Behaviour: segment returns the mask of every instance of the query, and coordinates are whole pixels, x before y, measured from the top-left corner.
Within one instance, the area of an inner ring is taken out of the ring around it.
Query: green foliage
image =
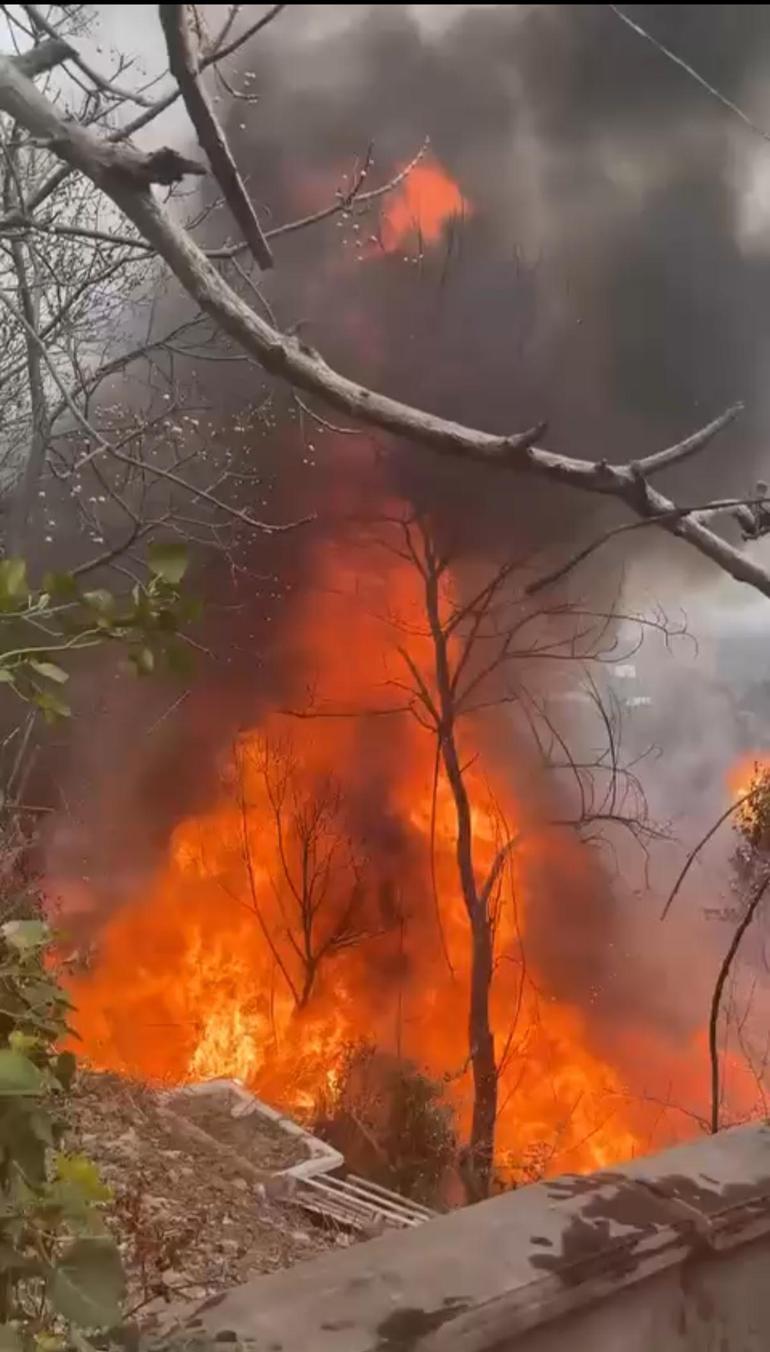
[[[63,1127],[61,1112],[75,1072],[75,1055],[57,1048],[68,1030],[69,1003],[46,962],[48,930],[39,920],[14,920],[0,927],[0,1352],[62,1352],[73,1343],[84,1352],[90,1347],[80,1330],[103,1330],[119,1323],[125,1281],[117,1248],[105,1231],[100,1209],[111,1197],[90,1160],[60,1151]]]
[[[419,1202],[434,1205],[441,1199],[441,1185],[458,1152],[452,1110],[444,1096],[444,1087],[421,1072],[412,1062],[388,1055],[367,1042],[348,1045],[335,1071],[333,1087],[317,1105],[316,1130],[344,1153],[350,1167],[375,1181]]]
[[[746,843],[754,851],[765,853],[770,850],[770,767],[755,762],[750,780],[739,796],[750,794],[740,806],[736,815],[736,828]]]
[[[144,583],[135,585],[128,596],[118,597],[105,588],[82,590],[73,573],[47,573],[39,590],[29,588],[25,560],[16,558],[0,559],[0,685],[9,686],[17,697],[38,707],[49,722],[69,716],[71,710],[62,691],[69,679],[68,663],[73,654],[111,642],[122,643],[138,676],[146,676],[164,668],[178,675],[189,671],[189,649],[180,630],[198,616],[197,604],[179,590],[188,566],[187,548],[180,542],[156,542],[148,548],[148,577]]]

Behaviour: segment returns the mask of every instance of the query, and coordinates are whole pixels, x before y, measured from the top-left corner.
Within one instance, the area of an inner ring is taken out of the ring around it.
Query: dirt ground
[[[224,1128],[221,1107],[216,1110],[201,1097],[192,1109],[193,1096],[186,1100],[192,1134],[147,1087],[115,1075],[82,1071],[73,1093],[66,1149],[83,1152],[98,1165],[104,1182],[113,1190],[113,1202],[106,1207],[105,1220],[119,1242],[129,1281],[128,1310],[150,1326],[170,1302],[193,1301],[214,1295],[253,1276],[286,1267],[352,1240],[346,1232],[317,1226],[308,1215],[288,1202],[267,1198],[254,1175],[254,1166],[269,1173],[301,1159],[305,1148],[269,1123],[258,1127],[252,1119],[230,1119]],[[230,1145],[242,1149],[244,1127],[248,1131],[249,1171],[195,1134],[195,1128],[230,1134]]]
[[[308,1157],[309,1153],[302,1137],[290,1135],[274,1123],[258,1114],[243,1116],[233,1116],[231,1111],[239,1106],[239,1100],[235,1094],[224,1091],[215,1094],[183,1093],[174,1096],[171,1106],[176,1113],[206,1131],[263,1170],[283,1170]]]

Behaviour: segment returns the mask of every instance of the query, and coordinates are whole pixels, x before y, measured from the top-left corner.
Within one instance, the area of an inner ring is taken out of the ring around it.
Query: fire
[[[752,753],[740,757],[731,767],[727,776],[728,791],[737,809],[734,817],[735,823],[752,844],[767,847],[768,805],[770,801],[770,761],[765,754]]]
[[[223,762],[219,798],[206,811],[177,824],[164,863],[146,891],[114,914],[103,930],[95,964],[71,982],[82,1052],[95,1065],[166,1083],[235,1075],[265,1098],[295,1112],[309,1111],[329,1085],[344,1049],[365,1037],[412,1059],[445,1083],[461,1128],[468,1127],[471,1105],[467,1033],[469,974],[468,926],[454,861],[455,813],[447,785],[440,779],[435,803],[434,876],[430,869],[434,746],[430,735],[409,716],[289,718],[276,712],[240,737]],[[539,838],[535,830],[517,852],[499,899],[492,1015],[501,1070],[497,1143],[500,1164],[516,1177],[598,1167],[637,1154],[644,1144],[630,1124],[625,1087],[617,1071],[592,1050],[583,1013],[552,1001],[525,964],[527,908],[538,903],[528,880],[539,851],[562,849],[566,872],[586,867],[579,845]],[[326,586],[297,610],[289,639],[296,666],[325,697],[324,712],[372,709],[395,672],[381,617],[386,612],[415,620],[419,615],[418,579],[408,564],[395,556],[368,562],[371,604],[358,606],[350,600],[350,578],[362,578],[361,560],[325,555],[316,564]],[[300,816],[323,793],[329,806],[313,868],[323,870],[333,843],[326,895],[318,891],[317,948],[329,944],[303,1000],[303,940],[282,857],[289,847],[276,828],[276,796]],[[488,868],[499,849],[501,804],[507,827],[527,821],[525,809],[503,776],[468,771],[479,870]],[[408,647],[415,663],[428,661],[430,641],[411,623]],[[332,935],[359,887],[363,910],[349,929]],[[342,792],[329,789],[331,770]]]
[[[767,756],[756,752],[752,752],[739,757],[730,767],[727,774],[727,786],[732,798],[737,799],[750,792],[758,778],[766,773],[770,767],[770,761]]]
[[[456,218],[468,217],[471,210],[459,187],[435,160],[423,161],[414,167],[396,191],[386,199],[381,228],[381,240],[386,253],[402,247],[407,241],[416,237],[424,244],[435,244],[449,222]]]

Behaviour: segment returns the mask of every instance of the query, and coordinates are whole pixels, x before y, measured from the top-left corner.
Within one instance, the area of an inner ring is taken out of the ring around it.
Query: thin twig
[[[736,116],[750,129],[766,141],[770,141],[770,134],[758,125],[737,105],[714,86],[687,62],[651,34],[614,4],[609,4],[608,8],[625,24],[633,31],[643,38],[687,74],[721,104]]]
[[[751,923],[770,882],[769,872],[757,887],[742,920],[735,930],[730,944],[720,967],[711,1002],[709,1022],[709,1050],[711,1069],[711,1105],[710,1128],[712,1135],[719,1131],[720,1081],[719,1055],[717,1042],[720,1007],[724,986],[743,936]]]
[[[717,819],[689,853],[661,912],[660,919],[665,920],[674,901],[693,863],[701,851],[716,833],[724,822],[756,794],[758,788],[754,786],[729,806]]]

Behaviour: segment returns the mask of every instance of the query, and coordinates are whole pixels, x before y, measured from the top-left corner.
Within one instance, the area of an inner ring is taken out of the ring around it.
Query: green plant
[[[366,1041],[347,1046],[335,1068],[332,1084],[317,1102],[315,1129],[343,1151],[349,1164],[370,1179],[425,1204],[434,1205],[441,1200],[442,1182],[457,1157],[457,1144],[452,1111],[444,1096],[444,1086],[430,1079],[410,1061],[389,1055]]]
[[[61,691],[70,678],[65,663],[76,653],[114,641],[123,644],[138,675],[147,675],[162,667],[182,674],[189,669],[189,649],[180,631],[183,625],[197,617],[197,603],[179,590],[188,564],[187,549],[181,542],[153,543],[148,550],[148,579],[135,585],[127,597],[117,597],[105,588],[82,590],[74,573],[46,573],[40,589],[30,588],[25,561],[19,557],[0,559],[0,683],[9,687],[19,698],[40,708],[48,722],[70,715],[70,709]]]
[[[68,1032],[67,1019],[71,1007],[52,971],[47,956],[50,933],[40,920],[12,920],[0,927],[0,1351],[10,1352],[55,1352],[73,1344],[82,1351],[89,1346],[81,1330],[102,1330],[119,1324],[124,1286],[123,1272],[117,1248],[106,1232],[101,1212],[110,1195],[91,1160],[61,1151],[63,1127],[62,1109],[75,1074],[76,1060],[72,1052],[58,1048]]]

